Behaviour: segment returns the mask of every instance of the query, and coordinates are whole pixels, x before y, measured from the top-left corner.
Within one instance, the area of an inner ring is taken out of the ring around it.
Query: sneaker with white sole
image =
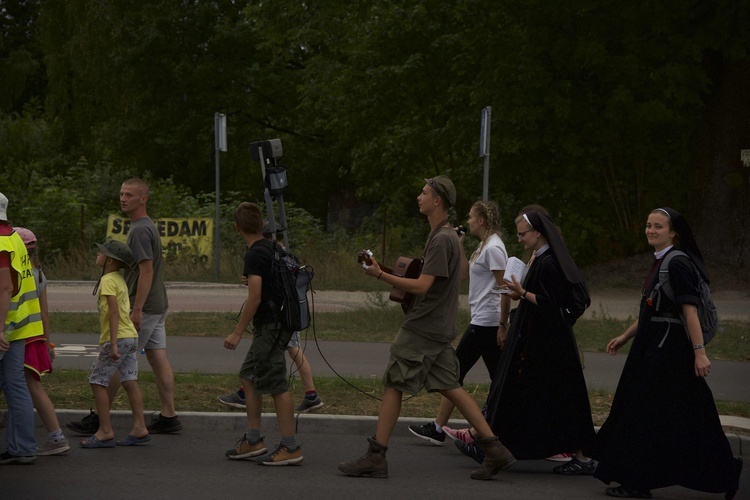
[[[267,455],[256,460],[261,464],[272,466],[293,465],[298,464],[303,461],[304,458],[301,452],[301,446],[298,445],[294,451],[290,451],[286,446],[279,444],[273,453]]]
[[[447,426],[442,427],[444,433],[450,438],[454,440],[458,440],[467,443],[471,443],[475,440],[469,429],[453,429]]]
[[[36,463],[36,456],[18,456],[12,455],[7,451],[0,454],[0,464],[5,465],[30,465]]]
[[[263,442],[263,437],[252,443],[248,441],[246,435],[243,435],[237,442],[234,448],[225,452],[226,457],[233,460],[238,460],[256,457],[264,454],[268,451]]]
[[[317,396],[313,399],[305,397],[302,401],[299,406],[296,407],[295,411],[299,413],[305,413],[314,410],[318,409],[324,406],[323,401]]]
[[[408,427],[411,433],[418,437],[436,445],[442,445],[445,439],[445,433],[438,431],[435,422],[431,422],[420,426],[418,425],[409,425]]]
[[[240,395],[240,391],[236,391],[229,394],[218,396],[218,400],[222,403],[228,406],[236,408],[245,409],[246,407],[246,401],[245,397]]]
[[[553,473],[564,475],[593,475],[596,470],[596,462],[593,460],[589,460],[588,462],[584,462],[573,456],[570,461],[562,465],[557,466],[553,468]]]
[[[55,455],[63,453],[71,449],[68,440],[65,438],[58,440],[49,440],[45,442],[43,446],[37,447],[37,456],[44,456]]]
[[[471,458],[481,465],[485,458],[485,452],[481,448],[476,442],[468,443],[462,442],[464,441],[455,440],[454,443],[456,447],[466,456]]]

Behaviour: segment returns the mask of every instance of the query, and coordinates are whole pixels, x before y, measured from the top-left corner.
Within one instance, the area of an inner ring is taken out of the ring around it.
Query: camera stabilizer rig
[[[283,244],[287,250],[291,250],[288,234],[288,224],[284,204],[283,195],[288,186],[286,167],[279,162],[283,155],[281,139],[273,139],[268,141],[254,142],[250,144],[251,157],[253,161],[259,161],[265,186],[264,195],[268,221],[273,240],[277,240],[277,233],[283,233]],[[273,200],[277,201],[279,217],[279,223],[277,226]]]

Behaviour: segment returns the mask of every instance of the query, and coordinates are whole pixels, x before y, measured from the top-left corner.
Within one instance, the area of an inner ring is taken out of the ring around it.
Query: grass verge
[[[316,413],[324,414],[377,416],[383,386],[378,378],[349,377],[346,382],[336,377],[315,377],[316,389],[326,405]],[[217,412],[236,411],[220,403],[216,397],[237,389],[238,383],[237,375],[227,374],[217,375],[193,373],[175,373],[175,405],[179,411]],[[57,409],[83,409],[92,407],[93,401],[85,370],[58,370],[43,379],[46,390]],[[401,416],[408,417],[434,418],[440,401],[439,394],[422,392],[413,397],[404,399]],[[610,411],[613,395],[610,391],[598,389],[588,391],[594,425],[601,425],[606,419]],[[143,372],[138,376],[146,410],[157,410],[160,406],[152,372]],[[750,403],[717,401],[716,404],[720,414],[750,418]],[[466,384],[465,388],[481,408],[484,403],[489,389],[489,384]],[[298,378],[292,376],[290,387],[295,405],[302,399],[304,390]],[[113,404],[113,409],[124,410],[129,409],[126,392],[120,391]],[[264,412],[274,412],[272,398],[264,398]],[[731,429],[735,433],[750,434],[749,430]],[[452,417],[462,418],[457,410]]]
[[[315,314],[314,328],[305,333],[309,339],[315,336],[320,340],[380,342],[391,342],[403,319],[403,314],[399,308],[371,306],[356,311],[338,312],[319,312]],[[230,334],[236,323],[236,313],[196,312],[176,312],[168,314],[166,328],[172,336],[196,336],[223,337]],[[617,320],[603,314],[591,319],[580,319],[574,327],[579,347],[585,352],[605,352],[605,346],[612,338],[620,334],[631,324],[633,320]],[[750,361],[750,323],[737,321],[723,321],[724,331],[717,335],[708,348],[709,357],[716,360]],[[50,312],[50,322],[55,332],[78,333],[99,332],[98,313]],[[457,321],[459,336],[469,323],[469,312],[461,308]],[[622,349],[622,353],[628,353],[629,345]]]

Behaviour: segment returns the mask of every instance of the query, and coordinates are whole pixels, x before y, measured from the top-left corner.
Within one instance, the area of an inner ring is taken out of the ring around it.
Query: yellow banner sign
[[[182,254],[187,252],[198,257],[203,262],[209,263],[212,259],[214,230],[213,225],[214,221],[210,218],[162,218],[153,220],[161,239],[163,255],[167,257]],[[130,226],[130,220],[117,215],[109,215],[107,227],[107,237],[125,243]]]

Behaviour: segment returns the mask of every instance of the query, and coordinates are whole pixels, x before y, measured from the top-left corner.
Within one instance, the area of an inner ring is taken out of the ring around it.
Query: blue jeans
[[[14,456],[36,456],[36,444],[34,432],[34,420],[33,405],[24,375],[25,340],[10,341],[10,348],[0,360],[0,386],[8,404],[6,437],[8,442],[8,452]]]

